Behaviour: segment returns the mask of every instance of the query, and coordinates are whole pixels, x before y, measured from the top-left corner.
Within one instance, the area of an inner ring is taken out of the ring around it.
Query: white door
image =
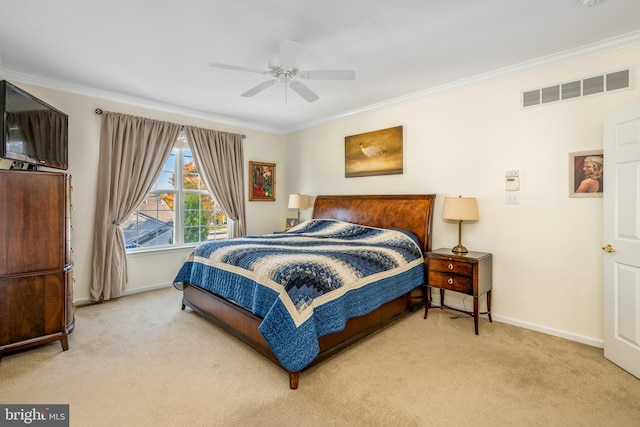
[[[640,103],[608,115],[605,121],[604,136],[604,242],[603,246],[604,266],[604,356],[640,379]]]

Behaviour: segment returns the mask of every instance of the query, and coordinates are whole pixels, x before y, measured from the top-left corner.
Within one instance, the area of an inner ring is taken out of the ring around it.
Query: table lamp
[[[305,209],[309,207],[309,196],[300,194],[292,194],[289,196],[288,207],[290,209],[297,209],[297,216],[298,224],[300,221],[300,209]]]
[[[477,221],[479,218],[477,202],[476,198],[472,198],[459,196],[460,197],[449,197],[445,198],[442,216],[443,219],[448,220],[458,221],[458,243],[452,250],[453,253],[460,254],[465,254],[469,251],[461,244],[461,227],[463,221]]]

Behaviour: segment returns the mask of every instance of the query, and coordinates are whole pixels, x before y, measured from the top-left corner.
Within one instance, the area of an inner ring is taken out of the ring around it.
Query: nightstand
[[[475,252],[471,251],[463,255],[453,254],[450,249],[442,248],[426,253],[425,262],[427,281],[425,312],[424,318],[426,319],[432,298],[431,292],[433,288],[440,288],[440,306],[432,306],[458,311],[473,316],[476,336],[478,334],[478,314],[487,314],[490,322],[492,322],[491,315],[492,263],[492,254],[483,252]],[[473,297],[473,312],[463,310],[445,305],[444,300],[445,290],[467,294]],[[487,312],[479,313],[479,297],[486,294]]]

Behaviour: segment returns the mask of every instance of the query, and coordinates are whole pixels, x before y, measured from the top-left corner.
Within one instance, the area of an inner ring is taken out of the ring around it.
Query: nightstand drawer
[[[473,270],[473,264],[465,262],[454,261],[443,259],[429,259],[429,270],[444,272],[453,274],[457,274],[467,276],[471,278]]]
[[[459,275],[449,274],[444,272],[432,271],[428,271],[428,286],[442,288],[458,292],[469,294],[473,294],[473,279],[470,277]]]

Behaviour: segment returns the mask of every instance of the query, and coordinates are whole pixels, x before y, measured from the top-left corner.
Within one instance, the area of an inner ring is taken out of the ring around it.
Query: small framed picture
[[[298,219],[296,218],[288,218],[286,219],[285,230],[288,230],[293,227],[297,225],[298,225]]]
[[[603,150],[592,150],[588,151],[569,153],[569,197],[603,197],[604,159]]]
[[[272,163],[268,163],[249,161],[249,201],[275,201],[276,177],[276,165]]]

